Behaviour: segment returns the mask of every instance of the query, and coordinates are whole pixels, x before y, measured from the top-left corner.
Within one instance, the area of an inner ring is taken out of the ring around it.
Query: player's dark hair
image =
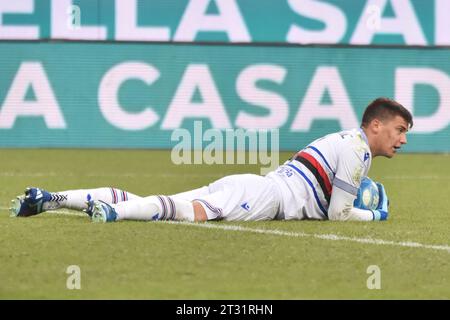
[[[377,119],[381,121],[390,119],[396,116],[401,116],[408,124],[411,129],[413,125],[413,121],[411,113],[404,107],[399,103],[393,100],[388,98],[380,97],[371,102],[367,107],[363,115],[362,120],[361,126],[366,127],[372,120]]]

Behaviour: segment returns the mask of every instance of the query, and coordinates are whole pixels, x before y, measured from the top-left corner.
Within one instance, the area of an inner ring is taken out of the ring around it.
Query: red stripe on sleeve
[[[323,180],[328,193],[331,195],[332,190],[332,186],[328,176],[323,168],[320,164],[314,157],[309,154],[305,152],[300,152],[299,155],[300,156],[306,159],[316,168]]]

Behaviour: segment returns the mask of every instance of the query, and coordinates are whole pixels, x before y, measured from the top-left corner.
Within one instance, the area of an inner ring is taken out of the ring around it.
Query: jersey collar
[[[363,129],[361,128],[359,128],[359,130],[361,134],[361,135],[368,146],[369,146],[368,138],[367,137]]]

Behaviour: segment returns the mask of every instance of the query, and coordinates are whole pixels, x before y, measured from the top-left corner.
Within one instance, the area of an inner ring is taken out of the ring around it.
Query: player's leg
[[[190,201],[192,204],[194,212],[194,221],[198,222],[207,221],[208,217],[204,208],[199,202],[194,200],[207,195],[211,193],[208,186],[205,186],[200,188],[193,190],[173,195],[172,198],[177,199],[174,201],[186,200]]]
[[[72,190],[57,192],[49,192],[43,189],[37,188],[27,188],[24,195],[18,197],[12,201],[13,205],[11,209],[11,214],[17,216],[29,216],[38,214],[42,212],[64,208],[76,210],[86,210],[87,206],[86,202],[90,200],[100,200],[104,202],[112,204],[124,201],[140,198],[140,197],[126,191],[115,188],[104,188],[86,189]]]
[[[207,220],[203,207],[191,201],[198,197],[203,196],[209,193],[209,188],[206,186],[200,188],[181,193],[175,194],[170,196],[162,195],[151,196],[132,200],[114,205],[110,205],[100,202],[92,202],[88,211],[93,211],[93,221],[98,222],[106,222],[124,220],[141,220],[145,221],[154,220],[168,220],[191,221],[203,221]]]
[[[209,187],[211,195],[203,197],[199,199],[207,214],[209,219],[215,215],[219,219],[230,221],[246,221],[269,220],[275,219],[279,211],[281,198],[280,194],[276,186],[272,180],[262,176],[251,174],[242,174],[227,177],[212,184]]]
[[[208,187],[208,192],[191,198],[193,202],[196,221],[215,220],[233,220],[237,221],[262,220],[269,220],[273,219],[277,216],[280,206],[281,197],[276,186],[272,180],[258,175],[251,174],[230,175],[211,183]]]
[[[122,220],[141,220],[145,221],[156,220],[168,220],[191,221],[195,221],[196,217],[193,204],[191,201],[174,197],[162,195],[153,196],[121,202],[116,204],[110,204],[100,201],[90,201],[88,210],[92,215],[93,222],[112,222]]]
[[[84,210],[88,208],[86,202],[90,200],[100,200],[110,204],[114,204],[125,201],[141,198],[141,197],[126,191],[120,189],[108,187],[103,188],[71,190],[52,193],[51,192],[52,200],[43,205],[48,210],[52,210],[60,208],[64,208],[76,210]]]
[[[108,222],[122,220],[170,220],[201,221],[221,219],[234,220],[263,220],[274,219],[278,211],[280,199],[272,180],[256,175],[235,175],[220,179],[206,187],[189,192],[171,196],[152,196],[111,205],[100,202],[91,202],[90,207],[94,222]]]

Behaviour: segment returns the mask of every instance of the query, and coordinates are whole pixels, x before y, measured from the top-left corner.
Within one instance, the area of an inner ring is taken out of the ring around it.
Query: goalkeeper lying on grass
[[[378,156],[393,157],[398,149],[407,142],[406,134],[413,124],[412,116],[408,110],[395,101],[385,98],[378,98],[367,106],[362,119],[361,128],[330,134],[314,141],[296,154],[277,169],[264,176],[245,174],[227,176],[200,188],[169,196],[162,195],[142,197],[114,188],[103,188],[84,190],[73,190],[53,193],[37,188],[27,188],[24,195],[14,200],[11,211],[14,216],[25,217],[60,208],[83,210],[89,214],[94,222],[112,222],[122,220],[183,220],[188,221],[225,220],[232,221],[285,219],[354,220],[367,221],[388,219],[388,200],[383,185],[378,183],[380,201],[378,206],[369,210],[356,207],[354,205],[362,179],[367,176],[372,158]]]

